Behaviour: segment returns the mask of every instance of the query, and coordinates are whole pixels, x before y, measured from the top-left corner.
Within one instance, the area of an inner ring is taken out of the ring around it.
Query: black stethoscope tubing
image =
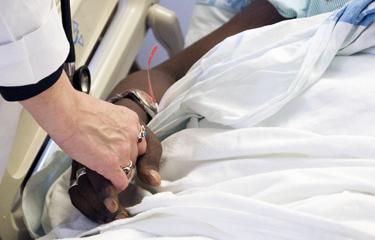
[[[75,63],[76,59],[75,52],[73,37],[71,19],[71,15],[70,0],[60,0],[62,21],[63,27],[70,46],[70,50],[65,63],[68,69],[68,75],[71,81],[74,88],[80,91],[84,92],[88,94],[90,92],[91,82],[91,77],[89,69],[86,65],[81,66],[79,69],[75,70]]]

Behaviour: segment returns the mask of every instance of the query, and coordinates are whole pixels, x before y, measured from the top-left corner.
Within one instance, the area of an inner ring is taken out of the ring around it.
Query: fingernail
[[[125,185],[120,187],[121,188],[117,187],[116,186],[117,193],[120,193],[124,191],[128,186],[128,184]]]
[[[104,204],[106,207],[111,213],[115,213],[118,209],[118,205],[117,201],[116,201],[112,198],[107,198],[104,200]]]
[[[150,175],[149,180],[150,184],[154,186],[159,186],[161,181],[161,178],[158,172],[154,170],[150,170],[149,173],[149,177]]]
[[[116,217],[115,218],[116,220],[121,219],[128,218],[129,216],[128,212],[124,211],[123,211],[119,213],[118,213]]]

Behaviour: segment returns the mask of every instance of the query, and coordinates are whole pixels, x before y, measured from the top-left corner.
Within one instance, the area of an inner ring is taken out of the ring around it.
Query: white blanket
[[[375,60],[373,48],[375,44],[375,27],[372,23],[375,5],[369,0],[357,0],[333,15],[323,15],[308,19],[288,21],[272,26],[245,32],[224,41],[203,57],[184,78],[170,88],[161,103],[162,111],[149,125],[164,139],[161,172],[163,180],[158,194],[145,198],[143,202],[129,209],[134,217],[103,225],[83,233],[91,223],[76,212],[69,219],[61,219],[54,229],[46,238],[93,235],[88,239],[201,239],[314,240],[375,239],[375,82]],[[49,214],[55,218],[73,211],[71,206],[63,208],[49,208]],[[67,195],[55,194],[48,194],[55,202],[68,201]]]

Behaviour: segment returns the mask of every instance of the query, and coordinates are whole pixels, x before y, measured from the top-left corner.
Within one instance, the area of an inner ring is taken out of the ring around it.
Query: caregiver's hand
[[[138,115],[126,107],[114,105],[79,92],[73,89],[65,73],[63,73],[59,80],[51,87],[47,90],[36,96],[22,102],[21,103],[33,116],[36,120],[47,132],[58,145],[72,158],[100,174],[112,182],[115,187],[119,190],[124,190],[128,184],[127,178],[121,168],[127,166],[131,160],[135,162],[136,158],[144,153],[146,149],[146,141],[137,144],[137,139],[140,129]]]
[[[97,173],[86,168],[86,174],[80,176],[80,170],[83,166],[73,160],[72,166],[71,183],[76,183],[69,189],[69,193],[72,204],[84,215],[94,221],[101,223],[106,223],[114,220],[128,217],[129,215],[125,208],[121,203],[119,199],[119,194],[110,182]],[[160,176],[158,172],[160,159],[162,151],[161,144],[153,133],[147,128],[147,135],[148,147],[146,153],[138,158],[136,166],[138,178],[147,185],[156,186],[160,185]],[[138,196],[125,195],[126,198],[135,198]]]

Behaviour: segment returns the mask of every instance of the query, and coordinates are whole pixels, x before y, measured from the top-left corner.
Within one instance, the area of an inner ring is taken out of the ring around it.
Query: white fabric
[[[281,15],[287,18],[304,17],[315,16],[313,15],[329,12],[339,8],[343,6],[352,0],[293,0],[269,0],[275,7]]]
[[[192,18],[189,27],[185,42],[186,46],[190,45],[201,38],[205,36],[225,23],[242,10],[246,5],[251,4],[252,0],[197,0],[196,6],[194,6]],[[268,0],[273,4],[280,14],[286,18],[307,17],[331,11],[340,8],[351,0],[332,0],[328,1],[324,0]]]
[[[359,22],[360,26],[350,24],[354,19],[347,15],[358,16],[363,10],[359,8],[348,8],[344,11],[326,21],[329,15],[323,15],[308,19],[293,20],[268,27],[245,32],[224,41],[201,59],[186,76],[169,89],[161,103],[161,112],[149,125],[164,139],[161,172],[163,181],[158,194],[145,198],[142,203],[129,209],[134,217],[98,227],[83,235],[93,235],[88,239],[153,239],[252,239],[267,240],[302,239],[307,240],[326,239],[335,240],[352,239],[361,240],[375,238],[375,168],[375,127],[371,124],[375,121],[374,74],[374,25],[365,24],[371,18],[362,13],[364,22]],[[45,239],[72,236],[87,229],[88,219],[77,217],[63,220]],[[73,207],[61,209],[49,208],[55,217],[72,210]],[[68,199],[66,195],[59,194],[59,199]],[[343,56],[355,52],[355,56]]]
[[[54,0],[0,0],[0,86],[19,86],[36,83],[52,73],[60,67],[64,62],[69,50],[69,45],[66,39],[62,26],[60,17],[57,12]],[[15,133],[20,111],[20,107],[15,104],[6,103],[0,95],[0,181],[1,181],[9,155],[10,150],[13,137]]]
[[[188,31],[185,38],[185,47],[189,46],[193,43],[212,32],[231,19],[235,14],[235,13],[218,8],[214,6],[196,4],[193,9],[192,17],[189,26]]]
[[[28,0],[2,0],[0,3],[0,56],[3,56],[0,60],[0,86],[19,86],[36,83],[58,69],[65,60],[69,49],[69,45],[66,39],[62,26],[61,19],[57,12],[56,6],[54,1],[50,0],[26,1]]]
[[[45,234],[44,228],[45,230],[49,226],[43,226],[43,223],[41,223],[44,205],[50,205],[44,203],[49,201],[48,196],[46,199],[46,194],[51,187],[51,181],[52,183],[66,171],[69,171],[65,176],[68,178],[63,178],[63,184],[59,186],[65,194],[70,177],[70,171],[71,159],[62,152],[58,151],[47,161],[52,163],[48,165],[30,178],[23,190],[22,197],[22,211],[25,218],[24,222],[32,238],[36,238]],[[66,204],[70,204],[70,200],[63,202],[59,202],[60,206]],[[68,211],[66,216],[72,215]],[[50,222],[55,223],[51,218],[50,216]],[[53,191],[58,193],[58,190]],[[45,213],[48,214],[48,209]]]
[[[287,18],[303,17],[307,17],[326,12],[332,11],[341,7],[345,4],[351,0],[313,0],[315,1],[307,0],[269,0],[282,15]],[[224,9],[228,11],[236,13],[240,11],[253,2],[253,0],[197,0],[197,4],[215,6],[218,8]]]
[[[252,0],[196,0],[196,4],[206,5],[210,5],[213,6],[233,12],[238,12],[240,11],[252,2],[254,1]]]

